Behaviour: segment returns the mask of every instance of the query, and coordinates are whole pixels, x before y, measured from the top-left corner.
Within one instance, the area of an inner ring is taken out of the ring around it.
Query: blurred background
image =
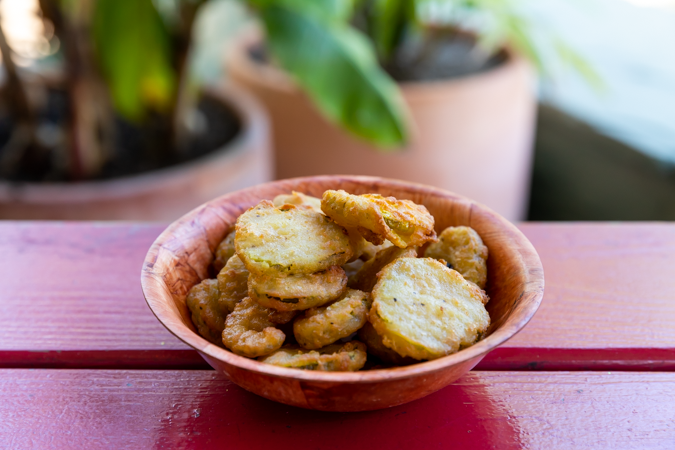
[[[378,0],[306,2],[287,0],[0,0],[0,48],[3,68],[0,83],[0,219],[173,220],[203,202],[227,192],[276,178],[343,173],[385,176],[438,186],[481,201],[512,220],[675,220],[675,0]]]

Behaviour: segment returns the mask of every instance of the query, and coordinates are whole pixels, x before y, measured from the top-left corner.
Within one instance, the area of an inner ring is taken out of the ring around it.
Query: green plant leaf
[[[342,22],[346,22],[351,18],[356,0],[249,0],[249,3],[261,10],[275,6],[292,10],[305,15],[312,16],[318,19],[323,20]]]
[[[261,10],[261,15],[266,27],[268,46],[283,68],[290,72],[311,97],[323,113],[331,120],[338,123],[347,130],[383,148],[391,148],[403,145],[406,140],[405,104],[396,85],[379,67],[369,42],[359,33],[346,25],[316,18],[282,4],[275,4]]]
[[[607,88],[607,87],[604,81],[587,60],[585,59],[574,50],[562,41],[558,39],[555,42],[555,47],[559,56],[563,62],[579,73],[582,78],[594,89],[598,92],[604,92]]]
[[[372,5],[371,22],[371,30],[370,32],[378,54],[382,60],[387,60],[398,43],[404,27],[408,18],[407,13],[410,7],[408,4],[413,0],[374,0]]]
[[[117,111],[126,118],[133,121],[141,120],[149,109],[164,111],[171,107],[176,85],[175,74],[171,63],[170,38],[161,18],[151,0],[96,0],[93,21],[93,33],[96,55],[102,72],[108,83],[112,99]]]

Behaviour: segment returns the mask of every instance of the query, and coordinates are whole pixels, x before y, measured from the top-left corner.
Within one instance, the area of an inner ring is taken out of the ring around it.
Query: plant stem
[[[13,52],[6,39],[3,27],[0,22],[0,47],[6,78],[2,91],[2,95],[8,106],[9,111],[14,123],[10,140],[6,143],[0,156],[0,174],[6,177],[11,176],[16,169],[24,153],[35,140],[35,117],[28,99],[25,88],[12,57]]]
[[[191,45],[193,28],[195,18],[199,9],[205,2],[205,0],[182,0],[180,3],[180,18],[177,26],[173,31],[172,35],[173,51],[173,64],[178,80],[172,108],[172,114],[171,123],[173,146],[178,152],[185,145],[187,138],[183,121],[184,116],[190,105],[189,96],[188,62]]]
[[[2,52],[2,61],[4,66],[6,77],[6,83],[4,87],[4,95],[12,111],[13,116],[19,120],[34,121],[34,116],[28,101],[25,86],[20,78],[15,64],[12,57],[13,52],[7,41],[2,25],[0,23],[0,52]]]
[[[67,13],[67,20],[58,0],[39,0],[43,15],[53,23],[56,35],[60,38],[64,48],[66,80],[70,101],[70,127],[69,131],[70,151],[70,177],[75,180],[96,177],[108,157],[112,156],[113,149],[113,118],[106,88],[94,65],[90,31],[91,14],[93,5],[92,0],[75,0]]]

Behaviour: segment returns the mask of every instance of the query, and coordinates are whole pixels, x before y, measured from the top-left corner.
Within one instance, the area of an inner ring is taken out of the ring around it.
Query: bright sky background
[[[675,7],[675,0],[624,0],[635,5],[643,7],[654,7],[658,8],[671,7]]]
[[[630,145],[662,161],[675,165],[675,1],[633,0],[628,1],[606,0],[549,0],[545,2],[539,1],[541,19],[545,28],[559,36],[582,55],[602,78],[606,87],[605,92],[596,93],[576,76],[568,73],[561,76],[542,90],[543,99],[585,120],[601,132]],[[644,7],[635,7],[638,2]]]
[[[44,37],[44,27],[42,22],[37,15],[38,9],[38,0],[0,0],[0,15],[2,26],[8,41],[19,57],[17,63],[24,65],[29,63],[29,59],[35,58],[49,54],[50,47],[48,41]]]

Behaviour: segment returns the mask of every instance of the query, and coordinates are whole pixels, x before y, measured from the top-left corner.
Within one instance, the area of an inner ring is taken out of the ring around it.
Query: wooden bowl
[[[169,226],[156,240],[147,254],[142,271],[141,282],[146,301],[155,315],[170,332],[199,352],[210,365],[246,390],[275,401],[304,408],[331,411],[361,411],[389,407],[424,397],[448,385],[470,370],[489,352],[516,334],[534,315],[543,297],[544,277],[540,260],[533,246],[515,226],[491,210],[464,197],[432,187],[381,178],[349,176],[321,176],[284,180],[263,184],[222,196],[197,208]],[[236,355],[205,340],[196,333],[184,300],[191,287],[208,276],[208,267],[213,258],[214,250],[241,213],[259,202],[293,190],[320,197],[326,189],[342,189],[353,194],[378,193],[424,204],[435,218],[437,233],[449,226],[466,225],[473,227],[480,235],[489,249],[487,292],[491,299],[487,306],[492,322],[485,338],[471,347],[435,360],[403,367],[357,372],[321,372],[297,370],[270,365]]]

